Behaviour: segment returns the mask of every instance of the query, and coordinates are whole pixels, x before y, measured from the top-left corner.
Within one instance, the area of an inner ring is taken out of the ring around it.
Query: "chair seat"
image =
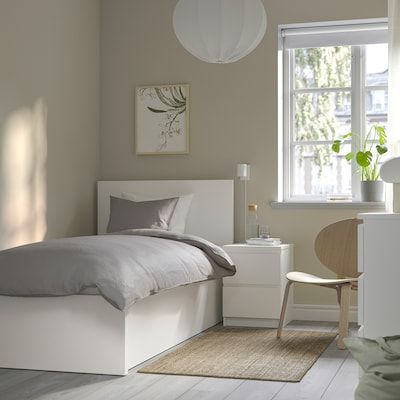
[[[297,282],[301,283],[321,285],[336,285],[350,283],[357,282],[357,278],[332,279],[325,279],[314,275],[301,272],[289,272],[286,276],[289,281]]]

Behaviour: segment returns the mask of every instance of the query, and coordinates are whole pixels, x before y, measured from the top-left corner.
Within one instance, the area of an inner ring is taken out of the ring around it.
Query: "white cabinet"
[[[357,216],[364,221],[359,225],[358,238],[358,269],[362,274],[359,281],[358,300],[358,321],[361,326],[359,334],[369,338],[375,338],[381,336],[400,335],[400,315],[399,311],[400,305],[400,214],[384,213],[364,213]]]
[[[223,317],[225,326],[277,327],[286,283],[286,273],[292,269],[293,261],[292,245],[266,246],[255,246],[243,244],[224,245],[224,250],[230,255],[236,266],[237,272],[234,276],[223,278]],[[286,321],[290,321],[292,299],[290,297]]]

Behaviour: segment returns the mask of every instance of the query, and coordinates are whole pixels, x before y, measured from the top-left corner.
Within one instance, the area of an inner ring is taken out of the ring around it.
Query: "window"
[[[326,23],[320,26],[312,25],[289,25],[280,27],[281,82],[282,104],[282,138],[283,156],[281,160],[281,178],[280,198],[285,201],[324,201],[328,199],[359,200],[359,178],[356,164],[347,162],[344,155],[352,150],[358,145],[355,141],[360,139],[355,136],[347,141],[343,150],[339,155],[331,150],[332,142],[342,135],[353,132],[363,138],[373,124],[386,125],[388,104],[388,64],[387,23],[383,21],[368,21],[349,23]]]

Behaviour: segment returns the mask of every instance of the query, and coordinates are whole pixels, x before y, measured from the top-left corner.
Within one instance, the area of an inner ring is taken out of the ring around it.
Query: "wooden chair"
[[[286,275],[288,280],[285,291],[279,324],[276,337],[281,338],[282,329],[290,288],[293,283],[301,283],[321,286],[337,290],[337,296],[340,307],[339,334],[337,345],[339,349],[346,349],[343,340],[348,334],[349,305],[351,289],[357,289],[357,282],[359,274],[357,271],[357,226],[363,221],[356,219],[346,219],[327,226],[319,233],[315,241],[315,253],[322,264],[332,271],[337,274],[337,279],[326,279],[313,275],[301,272],[291,272]]]

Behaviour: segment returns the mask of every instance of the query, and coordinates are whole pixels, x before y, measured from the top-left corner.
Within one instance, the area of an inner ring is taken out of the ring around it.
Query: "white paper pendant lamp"
[[[211,63],[229,63],[237,61],[247,55],[257,47],[266,32],[267,20],[266,13],[261,0],[179,0],[175,8],[173,18],[173,25],[175,33],[182,46],[193,55],[201,60]]]

